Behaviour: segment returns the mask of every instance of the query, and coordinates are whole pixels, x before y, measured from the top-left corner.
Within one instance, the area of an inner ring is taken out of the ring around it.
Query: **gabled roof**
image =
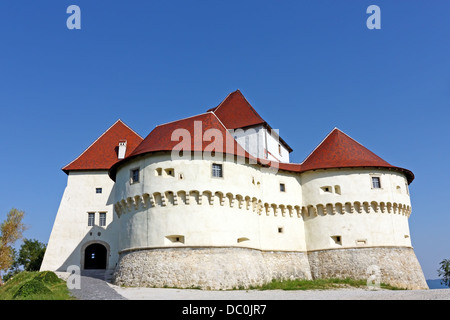
[[[258,125],[262,125],[271,132],[273,130],[267,122],[260,116],[243,95],[240,90],[236,90],[228,95],[217,107],[209,109],[208,112],[213,112],[220,120],[227,129],[231,130],[241,128],[245,128]],[[287,148],[289,152],[292,152],[292,148],[279,136],[279,141]],[[278,135],[275,131],[274,133]]]
[[[143,141],[142,137],[140,136],[119,119],[96,140],[78,157],[62,169],[67,175],[69,171],[78,170],[108,170],[112,165],[118,161],[118,149],[119,141],[126,140],[127,142],[126,156],[130,155],[137,145]]]
[[[115,181],[115,172],[122,162],[146,153],[164,151],[180,151],[180,150],[192,152],[212,152],[237,155],[247,158],[255,159],[240,146],[213,112],[209,112],[202,114],[187,118],[156,126],[150,133],[135,149],[129,156],[111,167],[110,176]],[[216,137],[219,137],[216,141]]]
[[[378,167],[389,168],[401,171],[405,173],[409,183],[415,178],[411,171],[393,166],[344,133],[335,127],[327,136],[300,165],[300,170],[301,172],[318,169],[357,167]]]

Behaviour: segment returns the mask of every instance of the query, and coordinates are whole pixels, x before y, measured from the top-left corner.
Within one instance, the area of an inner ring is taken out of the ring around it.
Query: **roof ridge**
[[[180,119],[176,120],[175,120],[161,124],[155,126],[155,128],[163,126],[184,120],[186,120],[191,118],[196,117],[210,113],[209,111],[195,115]]]

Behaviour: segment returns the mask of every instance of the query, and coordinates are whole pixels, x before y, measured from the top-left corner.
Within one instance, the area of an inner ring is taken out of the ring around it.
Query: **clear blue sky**
[[[158,124],[201,113],[221,102],[229,92],[240,89],[257,111],[275,128],[294,150],[290,157],[293,162],[301,162],[333,128],[337,127],[392,164],[412,170],[417,177],[410,187],[413,211],[409,221],[413,245],[427,279],[436,278],[439,261],[450,256],[450,213],[447,201],[449,192],[450,20],[450,1],[388,1],[374,0],[270,1],[262,0],[148,1],[21,0],[0,2],[0,142],[0,222],[12,207],[24,210],[29,227],[24,236],[47,243],[66,183],[66,176],[60,169],[74,159],[101,134],[119,118],[144,137]],[[376,3],[381,9],[381,30],[370,30],[366,27],[367,7]],[[81,30],[67,30],[67,7],[73,3],[81,7]]]

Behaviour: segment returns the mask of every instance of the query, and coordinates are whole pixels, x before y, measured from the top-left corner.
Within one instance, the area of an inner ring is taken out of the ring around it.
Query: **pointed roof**
[[[216,115],[222,122],[227,129],[233,129],[242,128],[255,125],[262,124],[266,123],[250,104],[239,90],[236,90],[228,95],[217,107],[207,110],[215,113]]]
[[[156,126],[149,134],[135,149],[129,156],[113,165],[110,170],[110,177],[115,181],[115,173],[120,164],[140,155],[152,152],[167,151],[173,151],[180,150],[194,152],[214,151],[218,153],[231,154],[245,157],[255,159],[240,146],[213,112],[208,112],[202,114],[179,120]]]
[[[126,140],[127,142],[126,157],[130,154],[142,140],[142,137],[135,132],[119,119],[87,148],[82,154],[63,168],[61,169],[68,175],[69,171],[78,170],[108,170],[112,165],[118,161],[118,149],[119,141]]]
[[[213,112],[220,120],[226,128],[230,130],[249,127],[257,125],[262,125],[271,132],[273,130],[267,122],[260,116],[243,95],[239,89],[238,89],[227,96],[217,107],[209,109],[208,112]],[[281,143],[287,148],[290,153],[294,150],[280,137],[278,136]],[[278,134],[274,131],[277,136]]]
[[[415,178],[411,171],[393,166],[378,156],[337,128],[334,128],[306,159],[300,164],[302,173],[304,171],[319,169],[336,168],[357,167],[378,167],[389,168],[402,171],[406,174],[408,181],[410,182]]]

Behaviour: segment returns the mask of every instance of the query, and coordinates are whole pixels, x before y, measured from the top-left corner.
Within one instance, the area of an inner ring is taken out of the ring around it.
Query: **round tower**
[[[408,186],[415,176],[408,170],[392,166],[339,130],[335,128],[303,163],[301,177],[305,231],[308,254],[313,278],[345,277],[366,279],[375,272],[381,282],[404,288],[415,289],[422,289],[427,287],[421,268],[412,248],[408,222],[411,211],[411,206]]]

